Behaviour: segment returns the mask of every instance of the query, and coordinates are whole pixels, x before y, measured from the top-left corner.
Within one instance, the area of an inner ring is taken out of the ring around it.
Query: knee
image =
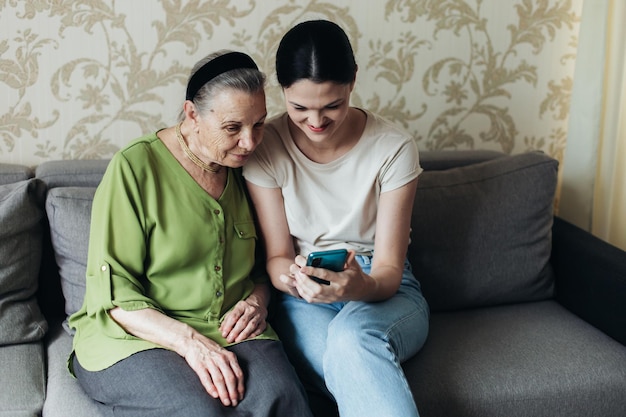
[[[367,353],[372,354],[388,344],[384,333],[376,329],[367,326],[367,323],[353,322],[348,323],[339,321],[332,323],[329,327],[326,350],[324,360],[325,365],[329,362],[334,362],[336,366],[338,364],[347,364],[358,358],[369,356]]]
[[[206,415],[207,411],[217,413],[222,409],[222,405],[220,401],[212,397],[207,393],[202,393],[194,395],[189,395],[187,392],[178,397],[176,401],[172,401],[168,404],[164,404],[162,408],[163,415],[176,416],[202,416]]]
[[[295,374],[291,375],[277,374],[272,380],[272,384],[264,389],[268,389],[272,392],[269,395],[273,398],[294,397],[294,398],[303,395],[304,389],[299,379]]]
[[[285,375],[276,375],[271,384],[266,385],[263,389],[262,405],[258,403],[254,408],[260,413],[257,415],[269,415],[286,416],[291,415],[306,416],[310,415],[307,396],[302,384],[296,377],[285,377]]]

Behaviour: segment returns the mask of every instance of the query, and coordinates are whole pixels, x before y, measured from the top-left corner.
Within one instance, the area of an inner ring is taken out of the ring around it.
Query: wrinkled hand
[[[260,335],[267,327],[266,319],[268,314],[267,308],[252,297],[238,302],[232,310],[227,313],[220,327],[223,337],[230,343],[240,342]]]
[[[220,399],[224,406],[235,406],[244,398],[244,375],[239,365],[235,354],[221,347],[215,342],[201,335],[197,335],[184,347],[186,348],[182,355],[190,366],[196,373],[199,377],[202,384],[206,390],[213,398]]]

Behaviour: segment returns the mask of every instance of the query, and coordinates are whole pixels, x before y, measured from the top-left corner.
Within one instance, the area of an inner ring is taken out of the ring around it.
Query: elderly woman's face
[[[217,94],[211,101],[210,110],[201,115],[197,120],[199,130],[198,141],[204,155],[212,161],[224,166],[235,168],[243,166],[247,161],[254,150],[262,140],[265,120],[267,115],[264,91],[251,94],[246,92],[232,89],[227,89]]]

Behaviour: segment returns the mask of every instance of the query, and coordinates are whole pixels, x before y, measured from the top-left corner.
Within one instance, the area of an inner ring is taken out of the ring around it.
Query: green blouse
[[[250,295],[256,282],[269,282],[264,271],[253,272],[257,236],[252,213],[246,195],[240,170],[229,169],[226,187],[217,201],[204,191],[178,162],[154,132],[132,142],[113,157],[97,190],[93,202],[86,279],[86,293],[82,308],[68,319],[70,326],[76,330],[73,343],[74,351],[84,368],[91,371],[102,370],[136,352],[157,347],[154,343],[129,335],[109,316],[108,311],[117,306],[125,310],[152,308],[189,325],[222,346],[229,345],[218,329],[224,316],[236,303]],[[277,339],[275,332],[269,327],[259,338]]]

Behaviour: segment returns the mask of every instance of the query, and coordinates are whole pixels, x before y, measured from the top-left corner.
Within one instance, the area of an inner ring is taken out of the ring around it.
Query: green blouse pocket
[[[237,236],[242,239],[257,239],[257,235],[256,228],[254,222],[250,221],[244,222],[235,222],[234,226]]]

